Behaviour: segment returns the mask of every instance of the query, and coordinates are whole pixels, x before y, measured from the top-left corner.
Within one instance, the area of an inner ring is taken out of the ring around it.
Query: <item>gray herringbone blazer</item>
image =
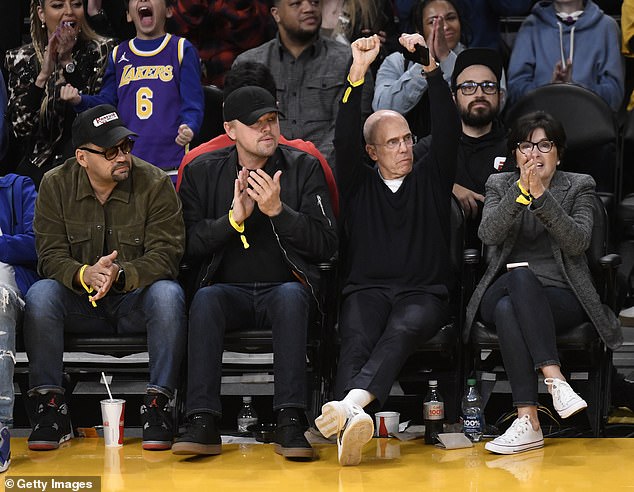
[[[554,258],[600,336],[610,349],[617,349],[623,342],[622,330],[617,317],[608,307],[602,304],[594,286],[587,262],[585,252],[590,243],[593,224],[594,179],[587,175],[556,171],[541,207],[531,210],[537,216],[549,233]],[[466,320],[463,330],[463,341],[468,341],[472,324],[485,291],[489,286],[505,269],[507,259],[515,244],[521,222],[521,214],[527,207],[516,202],[518,191],[516,183],[520,176],[517,172],[491,175],[486,184],[486,198],[479,233],[481,240],[491,249],[490,262],[467,307]]]

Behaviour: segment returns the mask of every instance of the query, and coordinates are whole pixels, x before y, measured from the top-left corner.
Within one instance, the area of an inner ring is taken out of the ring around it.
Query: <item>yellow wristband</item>
[[[236,231],[240,233],[240,238],[242,242],[244,249],[248,249],[250,245],[249,244],[244,234],[241,233],[243,233],[245,228],[244,223],[240,224],[237,223],[233,218],[233,211],[231,208],[229,211],[229,221],[231,225]]]
[[[521,194],[516,198],[516,202],[521,204],[524,205],[529,205],[533,202],[532,201],[531,199],[526,197],[525,195]]]
[[[520,180],[517,181],[518,188],[519,188],[521,193],[526,196],[530,196],[530,193],[524,189],[522,185],[521,184]]]
[[[244,232],[244,223],[240,224],[237,223],[233,218],[233,211],[231,208],[228,215],[230,224],[237,232],[242,233]]]
[[[89,265],[85,264],[80,268],[79,275],[79,279],[82,286],[86,291],[88,293],[92,293],[94,289],[93,288],[92,286],[88,286],[85,282],[83,278],[83,275],[86,269]],[[97,307],[96,302],[92,300],[92,296],[89,296],[89,300],[93,307]]]

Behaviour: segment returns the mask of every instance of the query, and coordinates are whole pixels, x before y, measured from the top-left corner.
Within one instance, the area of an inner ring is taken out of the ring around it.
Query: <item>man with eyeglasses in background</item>
[[[170,401],[173,397],[186,340],[185,300],[183,291],[176,279],[185,242],[185,232],[180,203],[170,179],[162,170],[131,155],[134,133],[125,127],[113,105],[100,105],[79,114],[73,122],[72,133],[75,156],[45,175],[41,184],[35,210],[34,227],[38,257],[38,271],[42,278],[29,289],[25,300],[24,335],[29,364],[29,396],[35,403],[34,427],[27,443],[30,450],[52,450],[71,437],[70,415],[64,399],[63,376],[64,333],[94,333],[109,334],[147,332],[149,359],[149,381],[141,410],[144,450],[170,449],[173,435]]]
[[[499,114],[504,103],[505,92],[500,83],[502,76],[502,61],[498,52],[488,48],[471,48],[461,52],[457,57],[451,79],[451,85],[455,103],[461,119],[462,131],[458,147],[457,165],[453,193],[459,200],[466,216],[466,246],[478,248],[480,244],[477,234],[484,200],[485,184],[491,174],[505,170],[506,154],[506,138],[507,130],[500,119]],[[430,150],[432,137],[431,135],[418,142],[414,148],[414,158],[427,154]]]
[[[434,336],[448,319],[450,286],[456,281],[450,271],[449,245],[451,198],[460,128],[458,114],[442,72],[433,57],[418,76],[426,77],[430,98],[433,142],[429,153],[414,162],[412,132],[406,120],[400,113],[390,110],[379,110],[370,116],[363,127],[366,151],[377,167],[372,168],[363,164],[361,99],[365,76],[379,52],[380,42],[377,35],[352,42],[353,59],[337,118],[334,141],[338,164],[336,174],[341,206],[340,218],[343,228],[341,261],[343,288],[339,325],[341,345],[335,388],[335,400],[325,404],[315,423],[325,437],[337,436],[339,464],[356,466],[361,460],[363,446],[373,436],[373,421],[363,408],[379,408],[384,405],[393,384],[407,359],[419,345]],[[422,35],[418,35],[415,44],[424,44]],[[413,52],[415,47],[413,43],[407,48]]]

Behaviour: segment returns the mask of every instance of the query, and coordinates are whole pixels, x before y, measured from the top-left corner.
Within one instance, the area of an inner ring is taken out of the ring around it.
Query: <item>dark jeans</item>
[[[274,411],[286,407],[306,408],[306,340],[311,308],[311,293],[299,282],[282,283],[228,284],[215,284],[201,289],[196,292],[190,308],[189,319],[188,366],[187,416],[204,411],[221,416],[220,390],[221,386],[222,358],[225,332],[248,329],[272,329],[274,361],[274,394],[273,405]]]
[[[392,386],[408,357],[416,350],[418,346],[435,335],[448,319],[448,304],[446,299],[415,289],[384,286],[365,288],[349,294],[344,298],[340,314],[339,327],[341,338],[341,347],[336,379],[335,394],[336,399],[342,399],[349,390],[357,388],[366,390],[373,394],[382,406],[385,402]]]
[[[548,365],[560,365],[556,343],[556,334],[567,330],[588,320],[582,306],[572,290],[555,287],[544,287],[530,269],[521,267],[502,274],[487,290],[482,299],[480,312],[484,322],[494,324],[498,334],[501,352],[506,372],[511,386],[514,405],[538,405],[538,385],[537,370]]]
[[[97,301],[97,307],[93,307],[85,295],[78,295],[56,280],[47,279],[36,282],[27,292],[23,330],[26,348],[29,361],[29,382],[31,390],[62,390],[64,333],[86,333],[127,334],[147,332],[150,379],[148,389],[159,391],[171,398],[176,387],[185,347],[186,333],[185,304],[183,290],[177,282],[166,280],[157,281],[147,287],[122,294],[110,294]]]

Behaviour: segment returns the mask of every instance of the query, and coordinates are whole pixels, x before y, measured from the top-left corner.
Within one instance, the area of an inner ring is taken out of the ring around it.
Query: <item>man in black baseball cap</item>
[[[461,119],[462,131],[457,154],[457,166],[453,193],[459,200],[467,218],[466,240],[468,247],[480,247],[477,232],[480,220],[486,181],[491,174],[503,170],[506,159],[506,129],[499,118],[505,95],[503,80],[502,60],[498,52],[488,48],[469,48],[458,54],[451,77],[451,86],[457,108]],[[415,157],[428,152],[431,144],[431,137],[426,137],[417,144],[414,150]]]
[[[319,161],[309,154],[279,143],[280,131],[276,101],[273,95],[262,87],[246,86],[229,93],[224,104],[224,129],[236,145],[201,154],[183,169],[183,177],[179,188],[187,230],[188,256],[200,266],[195,284],[198,288],[191,303],[188,336],[187,430],[173,445],[174,454],[220,454],[221,442],[217,421],[221,414],[220,389],[224,332],[251,327],[273,330],[274,388],[273,407],[277,419],[275,451],[287,458],[312,459],[315,453],[303,434],[309,425],[306,416],[306,340],[311,313],[315,307],[318,277],[316,263],[330,258],[337,250],[337,238],[327,185]]]
[[[227,122],[237,120],[248,126],[252,125],[263,115],[267,113],[276,113],[281,114],[277,106],[276,100],[271,93],[262,87],[254,86],[246,86],[238,89],[230,93],[225,100],[223,107],[224,120]]]
[[[70,418],[64,398],[62,363],[65,331],[87,333],[147,332],[149,359],[149,382],[141,409],[144,450],[170,449],[173,435],[170,401],[175,391],[186,338],[185,303],[183,290],[176,280],[184,247],[185,232],[180,203],[169,176],[160,169],[132,155],[134,133],[125,127],[114,107],[102,104],[79,114],[72,125],[72,141],[76,148],[74,157],[45,174],[40,187],[34,217],[39,273],[45,278],[29,288],[24,318],[24,333],[29,361],[29,396],[35,400],[36,415],[28,445],[30,450],[52,450],[71,437]]]
[[[131,136],[137,136],[137,134],[127,129],[120,118],[115,107],[105,104],[96,106],[77,115],[72,126],[72,142],[74,147],[77,148],[85,144],[91,143],[104,148],[112,147],[125,138]]]

